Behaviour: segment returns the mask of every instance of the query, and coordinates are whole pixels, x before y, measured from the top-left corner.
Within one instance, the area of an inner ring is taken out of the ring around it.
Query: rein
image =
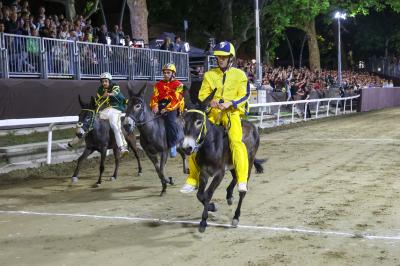
[[[158,119],[164,115],[165,114],[162,114],[158,115],[151,119],[143,122],[136,122],[135,120],[135,123],[139,126],[140,126],[153,121],[157,119]]]

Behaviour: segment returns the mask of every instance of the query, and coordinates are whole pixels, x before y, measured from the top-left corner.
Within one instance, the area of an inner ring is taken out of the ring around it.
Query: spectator
[[[111,31],[109,35],[111,40],[111,44],[114,45],[120,45],[120,38],[119,31],[119,27],[118,25],[114,25],[114,27],[112,31]]]
[[[0,33],[4,33],[5,31],[5,27],[4,22],[0,22]]]
[[[5,23],[5,29],[6,33],[15,34],[19,33],[18,32],[19,26],[17,22],[18,16],[17,18],[17,13],[11,13],[9,21]]]
[[[45,20],[46,19],[45,10],[45,9],[42,5],[39,9],[39,13],[38,18],[39,19]]]
[[[106,25],[102,25],[100,29],[100,30],[97,35],[98,37],[98,42],[103,44],[107,44],[107,40],[108,34]]]
[[[169,37],[165,37],[164,41],[160,48],[162,50],[173,51],[174,47],[173,43],[172,43],[170,38]]]
[[[184,51],[184,44],[181,40],[181,38],[178,34],[175,38],[175,41],[173,51],[177,52],[181,52]]]

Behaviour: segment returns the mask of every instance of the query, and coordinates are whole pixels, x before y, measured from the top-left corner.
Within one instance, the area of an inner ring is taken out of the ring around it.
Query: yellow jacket
[[[199,91],[198,99],[202,101],[208,96],[209,96],[216,87],[217,91],[213,99],[227,101],[231,101],[233,104],[231,108],[238,109],[242,114],[247,114],[248,110],[248,100],[250,96],[250,88],[248,80],[246,74],[242,70],[232,67],[230,67],[226,72],[222,72],[220,68],[215,68],[208,71],[204,74],[204,78],[201,87]]]

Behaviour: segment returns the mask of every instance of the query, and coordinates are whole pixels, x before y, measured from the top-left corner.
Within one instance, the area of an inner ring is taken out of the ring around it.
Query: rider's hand
[[[219,109],[223,110],[227,109],[234,104],[230,101],[225,101],[227,102],[224,102],[220,104],[219,105]]]
[[[158,106],[154,106],[152,109],[153,113],[156,113],[154,114],[158,113],[159,109],[158,111]]]
[[[164,109],[163,109],[159,112],[162,114],[166,113],[167,111]]]
[[[212,101],[211,99],[210,106],[214,108],[218,108],[219,106],[219,101],[214,99]]]
[[[107,98],[109,95],[109,93],[107,92],[105,92],[102,97],[105,98]]]

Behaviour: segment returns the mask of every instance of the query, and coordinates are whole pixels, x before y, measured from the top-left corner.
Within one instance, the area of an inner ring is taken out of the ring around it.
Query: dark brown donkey
[[[79,158],[72,179],[73,184],[78,181],[78,175],[82,161],[95,151],[97,151],[101,154],[100,165],[100,174],[97,183],[93,186],[99,186],[102,181],[102,176],[104,169],[104,163],[108,149],[112,147],[115,160],[115,169],[111,180],[115,180],[117,177],[120,160],[120,153],[116,143],[113,131],[110,126],[108,121],[100,119],[98,114],[94,111],[96,110],[94,98],[92,96],[90,104],[83,103],[79,96],[79,101],[82,109],[79,115],[79,120],[77,124],[77,129],[76,136],[79,138],[85,138],[85,142],[86,144],[85,149]],[[130,149],[133,151],[138,163],[138,175],[141,175],[142,169],[136,146],[136,137],[134,133],[128,134],[123,130],[124,136]]]
[[[212,124],[208,119],[206,112],[210,102],[214,96],[216,90],[198,105],[194,106],[184,114],[184,139],[182,148],[188,156],[196,151],[196,162],[200,169],[200,181],[197,196],[198,200],[203,204],[204,208],[202,215],[202,219],[199,226],[199,231],[204,232],[207,226],[208,211],[212,212],[216,211],[216,206],[211,200],[214,192],[221,182],[224,176],[226,168],[230,169],[233,178],[227,189],[227,193],[226,198],[229,205],[232,205],[233,190],[237,182],[236,174],[233,168],[232,158],[230,150],[227,136],[223,127]],[[248,121],[242,120],[243,136],[243,141],[247,148],[249,165],[248,178],[250,178],[251,170],[254,163],[257,173],[263,173],[263,168],[262,164],[265,160],[256,159],[255,156],[259,146],[259,134],[256,127]],[[232,226],[236,227],[239,222],[241,207],[246,192],[239,192],[239,201],[232,222]],[[210,184],[206,190],[209,177],[213,177]]]

